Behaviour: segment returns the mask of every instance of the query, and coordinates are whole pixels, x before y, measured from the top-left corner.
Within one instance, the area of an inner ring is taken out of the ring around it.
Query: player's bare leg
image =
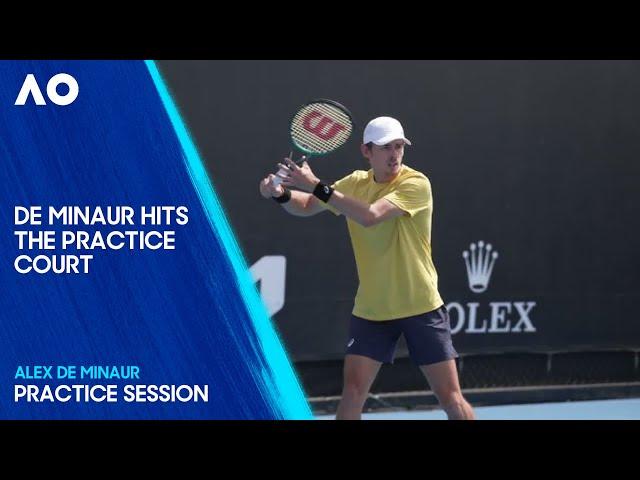
[[[420,367],[427,379],[432,390],[438,399],[440,405],[446,413],[449,420],[471,420],[475,419],[475,414],[471,406],[464,398],[460,388],[455,360],[449,360],[437,363]]]
[[[344,379],[342,397],[337,411],[336,420],[360,420],[363,407],[372,384],[376,377],[382,363],[364,356],[350,354],[345,356],[344,369]]]

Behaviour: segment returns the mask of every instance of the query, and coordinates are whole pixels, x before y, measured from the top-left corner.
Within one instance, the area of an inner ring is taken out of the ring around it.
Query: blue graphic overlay
[[[2,182],[0,300],[0,419],[306,419],[312,417],[300,385],[255,288],[244,259],[196,149],[154,63],[134,61],[0,61],[0,177]],[[114,231],[112,242],[104,240]],[[92,222],[83,221],[84,212]]]

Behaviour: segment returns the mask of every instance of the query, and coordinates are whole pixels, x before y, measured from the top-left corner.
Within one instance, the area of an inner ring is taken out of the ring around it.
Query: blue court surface
[[[478,420],[640,420],[640,398],[590,401],[575,401],[556,403],[545,403],[476,407],[474,409]],[[401,411],[370,413],[363,414],[363,420],[446,420],[446,414],[441,410],[418,410],[408,411]],[[328,420],[333,419],[334,415],[322,415],[315,418],[321,420]]]

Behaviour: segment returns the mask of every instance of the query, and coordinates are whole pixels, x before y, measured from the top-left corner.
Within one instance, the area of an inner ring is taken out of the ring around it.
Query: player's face
[[[396,140],[385,145],[378,146],[374,144],[369,148],[363,145],[363,153],[369,160],[375,176],[377,182],[386,182],[391,180],[399,174],[401,168],[404,152],[404,146],[405,144],[403,140]]]

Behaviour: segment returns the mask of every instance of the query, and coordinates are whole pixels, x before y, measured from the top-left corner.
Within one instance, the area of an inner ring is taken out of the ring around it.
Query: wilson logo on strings
[[[335,137],[338,133],[347,129],[346,126],[343,125],[317,111],[313,110],[306,115],[303,120],[303,125],[304,129],[324,140],[329,140]]]

